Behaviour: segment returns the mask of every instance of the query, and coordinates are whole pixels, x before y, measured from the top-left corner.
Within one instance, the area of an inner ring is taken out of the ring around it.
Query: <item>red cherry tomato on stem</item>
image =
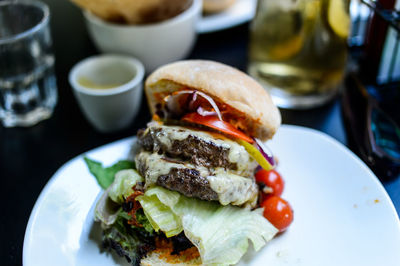
[[[270,170],[268,171],[264,169],[260,169],[255,175],[256,181],[264,184],[272,189],[272,192],[266,195],[270,195],[281,196],[284,188],[284,181],[280,175],[276,170]]]
[[[281,232],[285,231],[289,227],[293,220],[293,211],[289,203],[283,199],[277,196],[270,196],[265,199],[261,205],[264,209],[263,215],[272,224]]]

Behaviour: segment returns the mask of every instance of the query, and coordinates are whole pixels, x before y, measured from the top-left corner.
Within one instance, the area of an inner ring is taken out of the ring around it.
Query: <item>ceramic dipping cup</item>
[[[124,55],[117,55],[105,54],[85,59],[74,66],[69,73],[69,82],[73,90],[74,95],[84,115],[91,124],[99,131],[105,133],[121,130],[131,125],[140,108],[143,88],[144,68],[143,64],[137,59]]]

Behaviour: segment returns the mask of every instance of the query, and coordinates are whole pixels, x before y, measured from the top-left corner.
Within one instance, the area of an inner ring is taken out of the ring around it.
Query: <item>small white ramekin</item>
[[[120,130],[129,126],[133,121],[139,110],[141,102],[143,88],[144,68],[143,64],[137,59],[127,56],[110,54],[90,57],[80,62],[73,67],[69,74],[69,82],[80,107],[87,120],[98,130],[105,133]],[[121,84],[115,87],[104,89],[86,87],[80,82],[81,78],[101,83],[107,80],[114,84]]]

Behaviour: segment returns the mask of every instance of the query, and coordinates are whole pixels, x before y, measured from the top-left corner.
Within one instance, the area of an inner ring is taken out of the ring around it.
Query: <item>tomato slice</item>
[[[289,227],[293,220],[293,211],[289,203],[283,199],[278,196],[270,196],[265,199],[261,205],[264,209],[263,215],[272,224],[281,232],[285,231]]]
[[[249,143],[254,143],[254,140],[246,135],[241,131],[236,128],[230,124],[224,121],[218,120],[220,119],[216,116],[212,115],[208,116],[203,116],[195,112],[194,113],[190,113],[185,115],[182,119],[182,121],[198,124],[211,128],[215,129],[235,138],[237,138],[245,141]]]

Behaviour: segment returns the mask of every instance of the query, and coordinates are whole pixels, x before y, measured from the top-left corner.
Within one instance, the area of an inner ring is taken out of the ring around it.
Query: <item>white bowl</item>
[[[118,24],[107,22],[99,18],[87,11],[83,12],[90,35],[98,50],[105,53],[110,53],[129,54],[139,59],[144,65],[147,72],[151,72],[158,67],[167,63],[186,58],[193,48],[197,36],[196,29],[196,23],[201,15],[201,8],[202,4],[201,0],[193,0],[192,5],[186,10],[180,14],[163,22],[151,24],[137,25],[130,25]]]
[[[69,81],[79,105],[83,113],[89,122],[99,131],[105,133],[120,130],[131,125],[139,110],[143,91],[142,84],[144,76],[144,68],[142,63],[136,59],[129,56],[117,55],[101,55],[87,58],[74,66],[69,73]],[[82,80],[88,80],[96,84],[116,84],[115,87],[107,88],[90,87],[90,85],[82,85]]]

